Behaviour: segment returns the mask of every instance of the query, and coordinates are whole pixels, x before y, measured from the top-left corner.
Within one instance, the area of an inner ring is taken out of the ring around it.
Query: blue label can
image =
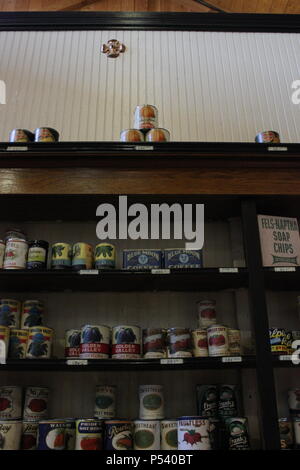
[[[133,450],[133,425],[132,421],[119,419],[113,420],[105,420],[105,431],[104,450]]]
[[[39,422],[38,433],[38,443],[37,450],[65,450],[65,428],[66,424],[64,420],[46,420]]]

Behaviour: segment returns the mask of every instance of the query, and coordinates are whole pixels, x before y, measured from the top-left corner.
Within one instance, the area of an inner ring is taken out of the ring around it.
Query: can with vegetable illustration
[[[25,240],[13,238],[9,238],[6,243],[4,258],[3,269],[26,269],[26,263],[28,248],[28,242]]]
[[[72,247],[69,243],[59,242],[52,245],[51,266],[52,269],[67,269],[71,267],[72,259]]]
[[[219,394],[218,411],[219,417],[223,418],[230,417],[238,416],[239,412],[239,401],[238,396],[237,385],[222,384],[220,387]]]
[[[3,264],[5,252],[5,244],[3,240],[0,240],[0,269],[4,268],[3,267]]]
[[[204,417],[198,416],[188,416],[184,417],[180,417],[178,420],[178,450],[211,450],[211,445],[210,441],[209,430],[210,426],[209,419]]]
[[[196,385],[197,403],[197,411],[199,416],[210,417],[217,417],[218,413],[218,406],[219,394],[217,385]]]
[[[232,356],[237,356],[241,355],[241,345],[240,330],[234,329],[229,329],[228,327],[227,331],[228,335],[228,343],[229,355]]]
[[[161,450],[177,450],[178,446],[178,442],[177,433],[178,425],[177,420],[173,419],[175,420],[165,420],[161,421]]]
[[[22,429],[22,421],[4,421],[0,420],[0,450],[18,450],[20,449]]]
[[[0,420],[16,420],[21,419],[22,415],[22,388],[18,386],[0,386]]]
[[[42,240],[29,240],[29,246],[26,267],[28,269],[47,269],[47,260],[49,245],[48,241]]]
[[[142,104],[144,105],[140,105],[136,106],[134,116],[134,128],[137,129],[144,129],[146,130],[151,129],[157,127],[158,123],[158,111],[156,107],[152,105],[146,104]]]
[[[22,308],[21,323],[21,328],[24,329],[42,325],[42,322],[45,309],[44,305],[41,301],[37,300],[27,300],[23,302]]]
[[[106,420],[104,423],[105,427],[104,450],[133,450],[133,422],[125,419],[116,419],[114,420]]]
[[[278,419],[280,436],[281,449],[292,449],[293,447],[293,430],[291,421],[286,417]]]
[[[102,421],[95,419],[77,419],[76,422],[76,439],[75,450],[102,450],[103,442],[103,436]]]
[[[64,419],[65,423],[65,450],[75,450],[76,440],[76,419],[74,418],[66,418]]]
[[[110,351],[110,345],[111,331],[109,327],[104,325],[84,325],[81,330],[80,357],[80,358],[91,359],[108,358]]]
[[[165,358],[167,354],[166,347],[166,330],[159,328],[148,328],[143,330],[143,350],[144,358]]]
[[[222,325],[213,325],[207,329],[209,356],[227,356],[229,351],[228,348],[228,337],[227,328]]]
[[[300,388],[295,388],[288,391],[288,403],[289,409],[291,412],[291,414],[295,414],[300,413]]]
[[[43,419],[47,418],[48,413],[48,409],[49,389],[44,387],[26,387],[23,415],[24,421],[39,421]]]
[[[256,135],[255,140],[255,142],[260,143],[280,143],[280,138],[278,133],[274,131],[263,131]]]
[[[46,359],[51,357],[52,348],[53,330],[45,326],[36,326],[29,328],[29,333],[27,347],[26,358],[37,358],[41,359],[42,358]]]
[[[190,330],[185,328],[178,328],[173,328],[167,329],[168,357],[172,358],[175,357],[192,357],[192,344]]]
[[[225,422],[226,426],[227,433],[228,439],[228,450],[250,450],[250,446],[249,442],[248,431],[247,418],[241,417],[235,417],[231,418],[226,418]]]
[[[13,327],[10,331],[9,349],[8,356],[10,358],[19,359],[23,359],[27,356],[26,355],[28,336],[28,330],[24,329],[13,329]]]
[[[112,359],[136,359],[141,357],[141,332],[140,327],[131,325],[121,325],[113,327],[112,332]]]
[[[134,450],[160,450],[160,421],[152,420],[153,421],[147,420],[134,420]]]
[[[96,388],[96,392],[94,413],[94,417],[99,419],[103,419],[112,418],[116,416],[116,386],[104,385],[97,385]]]
[[[120,136],[120,141],[125,142],[144,142],[144,134],[140,131],[137,129],[125,129],[121,131]]]
[[[91,244],[80,242],[78,242],[73,245],[72,256],[72,269],[74,270],[78,270],[91,269],[93,266],[94,259],[93,252],[93,248]]]
[[[48,127],[41,127],[36,129],[35,130],[35,142],[57,142],[59,139],[59,135],[58,131],[52,128]]]
[[[68,358],[75,358],[80,356],[80,350],[81,334],[81,330],[73,329],[68,329],[70,330],[66,330],[65,337],[65,357]]]
[[[216,301],[214,300],[202,300],[197,302],[198,314],[198,322],[199,328],[206,328],[216,324]]]
[[[38,441],[37,450],[65,450],[65,421],[53,419],[54,420],[47,420],[39,421],[38,430]]]
[[[20,320],[21,306],[21,302],[17,300],[13,299],[0,299],[0,326],[6,326],[10,328],[19,328]]]
[[[207,331],[204,329],[203,329],[192,330],[193,355],[195,357],[207,357],[208,355],[208,350]]]
[[[165,142],[170,141],[170,133],[167,129],[161,128],[152,128],[146,133],[145,140],[148,142]]]
[[[270,338],[271,352],[274,354],[286,354],[287,352],[286,337],[286,333],[285,329],[275,327],[271,327],[270,329],[269,327],[269,334]]]
[[[24,129],[20,129],[16,128],[11,131],[9,137],[9,142],[12,143],[22,143],[33,142],[34,140],[34,134],[28,130]]]
[[[115,246],[111,244],[102,242],[104,243],[97,244],[95,248],[95,268],[98,269],[111,269],[115,268],[116,262],[116,253]]]
[[[38,422],[24,421],[23,420],[23,425],[21,443],[21,450],[35,450],[37,446],[37,444]]]
[[[6,360],[8,353],[9,345],[10,327],[0,326],[0,340],[4,342],[5,348],[5,358]]]
[[[139,414],[139,418],[145,420],[154,420],[163,419],[165,416],[164,407],[164,403],[163,386],[159,385],[139,385],[139,399],[140,403]]]
[[[295,449],[300,449],[300,417],[293,417],[293,427],[295,443]]]

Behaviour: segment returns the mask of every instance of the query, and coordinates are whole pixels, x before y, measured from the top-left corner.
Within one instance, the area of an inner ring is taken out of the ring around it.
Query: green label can
[[[134,420],[134,450],[160,450],[160,421],[146,420]]]
[[[239,411],[237,389],[237,385],[230,385],[226,384],[220,386],[219,400],[218,405],[218,413],[221,418],[224,418],[238,416]]]
[[[72,248],[70,244],[62,242],[59,242],[52,245],[52,250],[51,267],[54,269],[66,269],[70,267],[72,262]]]
[[[116,253],[115,246],[111,244],[107,243],[101,243],[95,246],[95,268],[98,269],[110,269],[115,268],[116,262]]]
[[[178,446],[177,429],[178,429],[177,420],[165,420],[161,421],[161,450],[177,450]]]
[[[140,408],[139,415],[140,419],[151,420],[163,419],[165,417],[164,408],[164,404],[163,387],[160,385],[140,385],[139,390],[140,404]]]
[[[101,419],[112,418],[116,416],[116,386],[99,385],[96,388],[95,406],[94,411],[94,417]]]
[[[10,331],[9,351],[8,354],[9,358],[19,359],[23,359],[26,357],[26,353],[28,337],[28,330],[24,329],[13,329],[13,327]]]
[[[199,416],[212,417],[217,417],[218,413],[218,401],[219,397],[218,388],[216,385],[196,385],[197,399],[197,411]]]
[[[86,243],[80,242],[78,242],[73,245],[72,260],[72,268],[75,270],[87,269],[91,269],[93,266],[93,249],[92,245]]]
[[[227,418],[225,421],[227,431],[228,439],[228,446],[229,450],[250,450],[250,446],[249,441],[247,425],[247,418],[241,417],[235,417],[233,418]]]

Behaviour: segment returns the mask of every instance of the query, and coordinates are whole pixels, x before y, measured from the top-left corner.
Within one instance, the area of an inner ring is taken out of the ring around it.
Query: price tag
[[[295,272],[296,270],[296,268],[294,267],[274,267],[274,271],[277,272]]]
[[[67,365],[75,366],[80,365],[80,366],[84,365],[84,366],[88,365],[88,360],[80,359],[71,359],[66,361]]]
[[[97,275],[99,274],[99,270],[95,269],[92,269],[88,270],[80,270],[79,273],[81,275]]]
[[[222,362],[224,363],[241,362],[242,362],[242,357],[240,356],[234,356],[230,357],[222,357]]]
[[[0,364],[6,364],[6,343],[2,340],[0,340]]]
[[[21,147],[14,146],[10,146],[9,148],[8,146],[6,150],[9,151],[27,151],[28,149],[28,147],[26,146],[19,146]]]
[[[170,358],[168,359],[160,359],[160,364],[183,364],[183,362],[184,362],[182,358]]]
[[[151,274],[162,274],[167,275],[165,274],[170,274],[171,270],[170,272],[170,269],[151,269]]]
[[[290,361],[292,360],[292,356],[290,355],[280,355],[279,358],[280,361]]]
[[[233,268],[219,268],[219,272],[222,273],[238,273],[238,268],[234,267],[236,268],[231,267]]]
[[[150,150],[154,150],[154,147],[152,146],[135,146],[135,150],[145,150],[149,151]]]
[[[286,151],[289,149],[286,147],[268,147],[268,151]]]

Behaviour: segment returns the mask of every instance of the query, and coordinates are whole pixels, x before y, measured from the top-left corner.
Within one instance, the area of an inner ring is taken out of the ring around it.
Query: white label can
[[[178,419],[178,450],[211,450],[211,446],[209,434],[210,426],[209,419],[200,417],[188,417],[182,417]]]
[[[241,355],[241,345],[240,330],[234,329],[229,329],[227,330],[228,336],[228,344],[229,354],[230,356]]]
[[[161,422],[161,450],[177,450],[178,448],[178,440],[177,433],[178,425],[177,420],[164,420],[162,421]]]
[[[207,331],[204,329],[199,329],[192,331],[193,351],[194,358],[195,357],[207,357],[208,355],[208,350]]]
[[[26,389],[24,406],[23,417],[24,421],[39,421],[47,418],[48,412],[48,407],[49,389],[40,387],[27,387]]]
[[[22,421],[0,421],[0,450],[19,450],[20,448],[22,429]]]
[[[216,301],[214,300],[202,300],[197,302],[198,314],[198,324],[199,328],[206,328],[215,324],[216,324]]]
[[[140,385],[139,390],[140,407],[139,414],[140,419],[149,420],[153,420],[162,419],[165,417],[164,410],[164,404],[163,387],[160,385]]]
[[[300,388],[296,388],[288,391],[288,402],[289,408],[290,410],[299,412],[300,410]]]
[[[103,442],[103,438],[102,421],[95,419],[80,419],[76,421],[76,439],[75,450],[102,450]]]
[[[7,358],[9,346],[10,328],[4,326],[0,326],[0,340],[4,343],[5,349],[5,351],[3,351],[4,348],[1,348],[1,355],[0,359],[2,359],[2,360]],[[5,352],[5,357],[2,357],[2,354],[3,356]]]
[[[173,358],[180,357],[184,358],[185,357],[192,357],[192,344],[190,330],[183,328],[169,328],[168,331],[168,357]]]
[[[228,338],[227,327],[220,325],[213,325],[207,329],[208,346],[209,352],[209,356],[227,356],[229,352],[228,347]]]
[[[134,420],[134,450],[160,450],[160,421],[142,420]]]
[[[3,266],[3,264],[5,252],[5,244],[3,240],[0,240],[0,270]]]
[[[6,245],[4,259],[3,269],[26,269],[26,261],[28,249],[28,244],[26,240],[17,239],[13,238],[7,239]]]
[[[96,418],[103,419],[112,418],[116,416],[116,386],[98,385],[100,386],[96,386],[96,395],[95,400],[94,417]]]
[[[9,420],[7,419],[16,420],[22,418],[22,388],[18,386],[0,386],[0,420]]]

